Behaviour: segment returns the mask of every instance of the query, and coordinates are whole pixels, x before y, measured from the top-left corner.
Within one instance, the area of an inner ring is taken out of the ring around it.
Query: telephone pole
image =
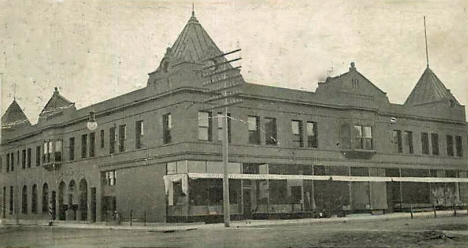
[[[202,85],[206,87],[205,92],[211,96],[204,103],[214,104],[209,110],[218,109],[223,109],[222,117],[223,121],[222,155],[223,161],[223,205],[224,227],[230,227],[230,212],[229,189],[229,177],[228,173],[229,153],[229,129],[228,120],[229,116],[228,111],[228,107],[241,102],[241,99],[236,98],[241,92],[234,89],[243,84],[244,81],[240,73],[241,66],[234,67],[230,64],[241,60],[241,58],[239,57],[229,60],[225,57],[228,55],[237,55],[242,49],[238,49],[230,52],[215,55],[204,60],[206,65],[201,72],[203,78],[207,79]]]

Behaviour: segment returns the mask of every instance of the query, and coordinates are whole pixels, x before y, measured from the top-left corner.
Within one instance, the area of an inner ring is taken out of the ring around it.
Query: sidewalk
[[[129,222],[125,222],[117,225],[104,222],[94,223],[90,223],[63,221],[54,221],[52,228],[69,228],[92,229],[127,230],[143,230],[155,232],[166,232],[187,231],[199,229],[208,229],[213,228],[217,229],[224,228],[224,223],[209,224],[201,223],[148,223],[145,225],[142,223],[134,223],[131,227]],[[383,215],[359,214],[349,215],[346,217],[336,217],[317,219],[312,218],[308,219],[291,219],[259,220],[250,220],[232,221],[230,228],[238,228],[261,227],[284,225],[295,225],[319,223],[332,223],[362,221],[378,221],[394,219],[411,219],[411,213],[392,213]],[[18,225],[14,219],[4,219],[0,221],[0,226],[49,226],[49,221],[43,220],[20,220]],[[433,212],[419,212],[413,214],[413,217],[418,219],[425,218],[434,218]],[[444,217],[453,216],[453,211],[437,211],[437,218]],[[457,216],[467,216],[467,210],[457,211]]]

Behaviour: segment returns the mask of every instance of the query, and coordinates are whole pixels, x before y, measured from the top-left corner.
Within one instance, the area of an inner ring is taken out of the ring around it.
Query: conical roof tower
[[[1,126],[2,130],[10,130],[26,126],[30,126],[31,124],[27,117],[24,113],[22,109],[15,99],[12,102],[1,119]]]

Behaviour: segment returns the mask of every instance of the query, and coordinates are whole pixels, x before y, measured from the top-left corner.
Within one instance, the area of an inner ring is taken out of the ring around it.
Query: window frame
[[[135,122],[135,149],[141,149],[143,145],[142,139],[144,135],[144,122],[143,120],[139,120]]]
[[[69,161],[74,161],[75,159],[75,137],[69,137]]]
[[[455,144],[453,135],[446,135],[446,144],[447,156],[452,157],[456,156],[455,155],[454,148],[455,148]]]
[[[249,116],[247,117],[248,135],[248,143],[250,144],[259,145],[261,144],[260,133],[260,117],[258,116]],[[251,128],[252,126],[250,125],[255,125],[253,129]]]
[[[429,134],[426,132],[421,132],[421,151],[423,155],[429,155],[430,153]]]
[[[291,120],[291,125],[292,141],[293,147],[299,148],[304,147],[303,132],[303,121],[301,120]],[[297,134],[295,131],[295,124],[297,124]]]
[[[81,158],[84,159],[88,157],[88,143],[87,145],[88,139],[88,134],[82,134],[81,137]]]
[[[312,148],[318,148],[318,123],[314,121],[307,121],[306,124],[307,145],[307,147]],[[310,130],[309,126],[313,126],[312,127]]]
[[[436,156],[440,155],[439,138],[437,133],[431,133],[431,141],[432,155],[436,155]]]
[[[198,113],[198,140],[203,141],[212,141],[212,112],[200,111]]]
[[[126,129],[126,124],[121,124],[123,125],[119,125],[119,142],[118,140],[119,146],[119,152],[125,152],[126,150],[126,146],[125,146],[127,127]]]
[[[265,144],[268,145],[273,146],[277,146],[278,144],[278,134],[277,123],[277,119],[272,117],[266,117],[264,118],[265,136]]]
[[[172,133],[173,125],[172,114],[170,113],[168,113],[163,115],[163,144],[168,144],[172,143]]]
[[[394,151],[397,153],[403,153],[402,135],[401,130],[393,130],[393,137]]]

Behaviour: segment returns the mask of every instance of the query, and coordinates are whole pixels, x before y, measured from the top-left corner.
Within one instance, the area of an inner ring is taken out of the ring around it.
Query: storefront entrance
[[[243,191],[243,218],[246,219],[252,219],[252,190],[249,188],[244,188]]]

